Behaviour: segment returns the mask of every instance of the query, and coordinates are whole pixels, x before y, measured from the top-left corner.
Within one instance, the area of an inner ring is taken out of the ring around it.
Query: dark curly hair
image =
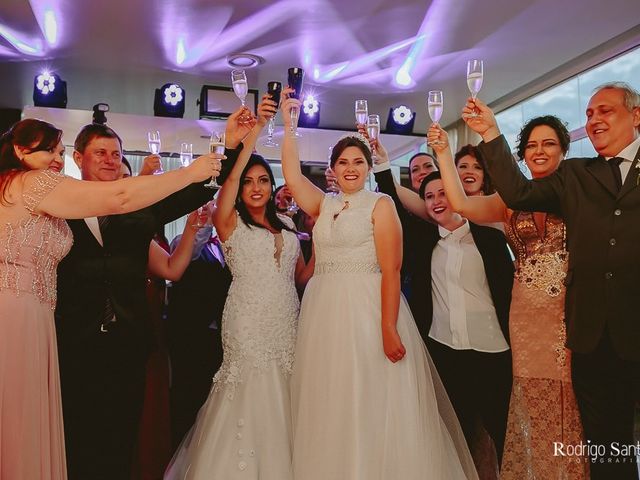
[[[16,155],[14,147],[21,147],[31,152],[44,151],[54,149],[60,143],[63,132],[50,123],[35,119],[24,119],[15,124],[0,137],[0,181],[1,203],[6,205],[11,203],[6,198],[7,188],[15,176],[21,172],[29,170],[27,166]]]
[[[517,138],[517,154],[519,159],[523,160],[526,147],[533,129],[539,126],[547,126],[553,129],[558,137],[561,149],[565,156],[568,151],[571,140],[570,135],[566,126],[566,123],[557,117],[552,115],[545,115],[530,119],[522,128]]]
[[[264,167],[270,179],[271,185],[271,194],[266,206],[266,218],[272,228],[278,231],[286,230],[295,231],[284,223],[278,216],[275,201],[275,179],[272,171],[267,161],[261,156],[256,154],[252,154],[248,162],[241,175],[237,196],[236,195],[235,207],[244,223],[250,227],[267,228],[262,225],[254,221],[241,198],[244,180],[249,169],[257,165]]]
[[[346,148],[353,146],[358,148],[362,151],[363,155],[367,162],[370,167],[372,166],[372,157],[371,152],[363,141],[355,137],[348,136],[348,137],[343,138],[336,143],[332,149],[330,160],[330,167],[333,168],[337,160]]]

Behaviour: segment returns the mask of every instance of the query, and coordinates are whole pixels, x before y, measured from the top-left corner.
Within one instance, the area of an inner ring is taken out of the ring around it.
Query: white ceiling
[[[61,61],[89,68],[173,71],[210,78],[212,83],[229,84],[229,67],[224,60],[228,53],[248,52],[262,56],[266,62],[248,73],[250,86],[263,88],[269,80],[284,79],[287,67],[298,65],[307,69],[306,86],[315,88],[325,99],[335,95],[406,100],[423,109],[427,90],[442,89],[445,93],[445,124],[455,120],[467,94],[464,69],[469,58],[482,58],[485,63],[485,81],[480,97],[489,102],[506,96],[574,59],[625,33],[635,43],[640,36],[640,1],[636,0],[342,0],[282,0],[274,2],[255,0],[218,1],[187,0],[0,0],[0,61]],[[398,71],[412,57],[411,85],[404,89],[394,82]],[[57,26],[56,38],[45,26]]]

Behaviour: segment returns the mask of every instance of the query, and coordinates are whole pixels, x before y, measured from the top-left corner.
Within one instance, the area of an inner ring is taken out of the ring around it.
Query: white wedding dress
[[[236,229],[227,241],[222,244],[226,261],[233,276],[222,318],[223,364],[215,376],[209,397],[199,412],[195,425],[183,441],[165,475],[165,479],[178,480],[233,480],[237,479],[262,480],[291,480],[291,422],[289,381],[292,368],[299,303],[294,281],[295,267],[300,252],[299,241],[294,233],[284,230],[280,236],[258,227],[249,227],[238,217]],[[287,218],[281,217],[290,227],[294,224]]]
[[[384,354],[381,331],[381,277],[373,236],[372,212],[381,194],[363,190],[353,195],[326,194],[313,233],[316,258],[315,272],[306,289],[301,308],[293,376],[291,382],[294,437],[293,470],[295,480],[453,480],[477,477],[465,440],[452,408],[403,297],[400,306],[397,328],[407,352],[405,358],[394,365]]]

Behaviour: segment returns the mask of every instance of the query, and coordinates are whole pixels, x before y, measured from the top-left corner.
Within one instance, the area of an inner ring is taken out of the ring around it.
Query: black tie
[[[104,236],[110,222],[110,220],[109,216],[99,216],[98,218],[97,216],[99,227],[99,229],[102,236],[103,242],[103,246],[104,244]]]
[[[612,172],[617,190],[619,191],[622,186],[622,179],[621,175],[620,164],[625,160],[620,157],[612,157],[608,162]]]
[[[112,322],[114,318],[114,313],[112,304],[109,296],[106,296],[105,303],[101,317],[101,327],[100,331],[106,334],[108,324]],[[104,247],[105,239],[105,234],[108,227],[110,221],[108,216],[102,216],[98,218],[98,222],[101,235],[102,235],[103,245]]]

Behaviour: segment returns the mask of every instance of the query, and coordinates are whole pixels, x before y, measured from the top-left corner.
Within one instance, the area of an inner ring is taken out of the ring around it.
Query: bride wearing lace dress
[[[199,413],[194,426],[181,445],[165,475],[165,479],[216,479],[291,480],[291,431],[289,381],[292,368],[299,304],[295,279],[301,287],[313,265],[305,266],[292,222],[287,216],[277,214],[273,196],[275,181],[268,163],[261,157],[252,153],[257,137],[270,116],[276,113],[275,103],[265,97],[258,110],[257,122],[245,140],[242,152],[220,191],[213,220],[221,240],[226,262],[233,276],[222,318],[223,364],[215,376],[209,396]]]
[[[332,149],[331,164],[342,194],[325,194],[302,175],[295,136],[285,135],[283,146],[283,173],[296,201],[304,211],[317,218],[313,233],[316,257],[315,272],[307,287],[302,302],[292,384],[293,438],[293,472],[295,480],[409,480],[478,478],[462,432],[405,301],[400,295],[401,227],[392,201],[388,196],[363,190],[371,165],[371,153],[365,137],[354,134],[341,139]],[[283,105],[285,131],[289,131],[290,108],[301,108],[298,99],[287,99]]]

